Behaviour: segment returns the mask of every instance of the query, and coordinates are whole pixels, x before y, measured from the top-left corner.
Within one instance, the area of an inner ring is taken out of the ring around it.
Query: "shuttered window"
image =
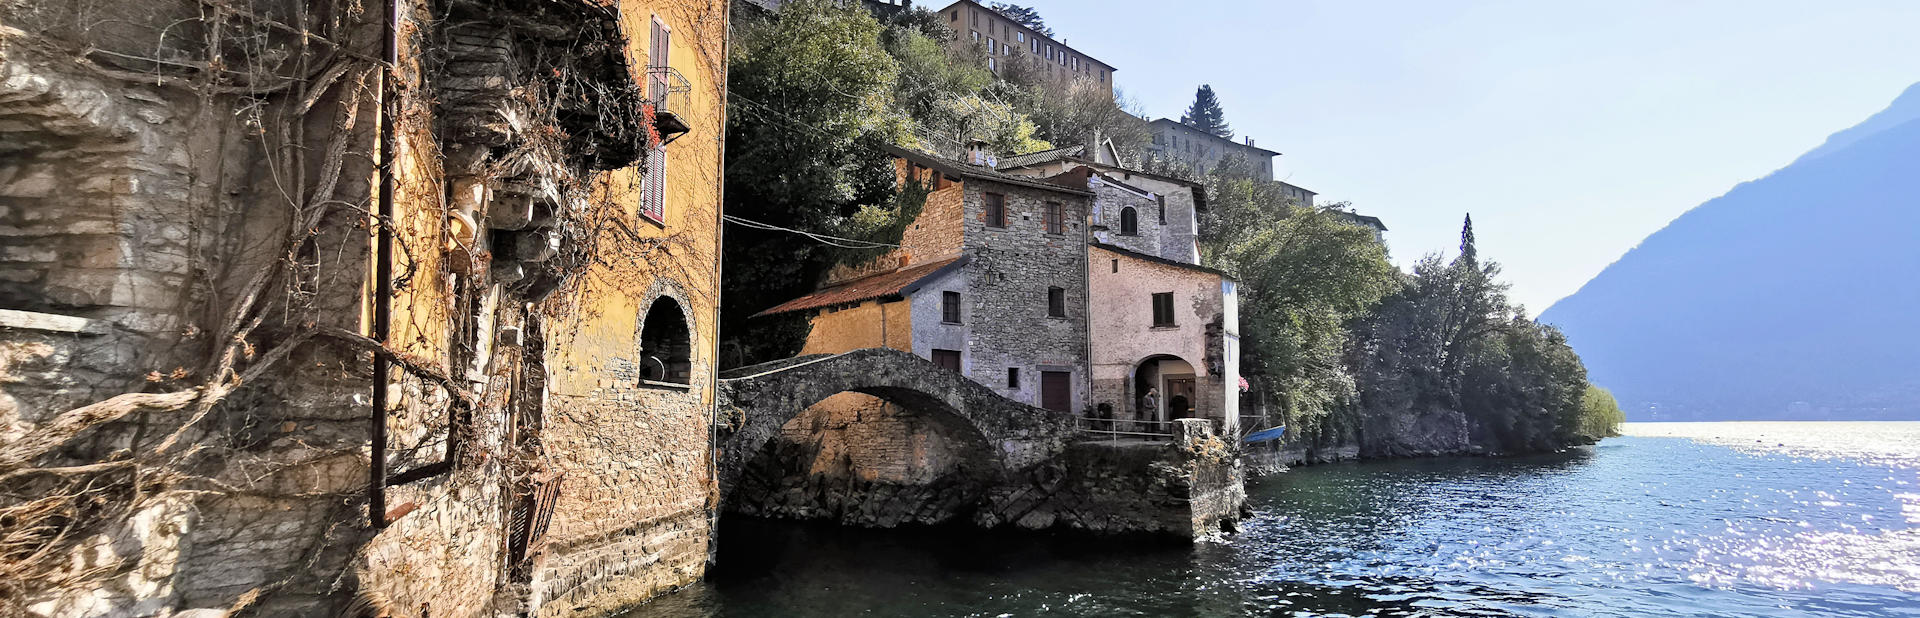
[[[1048,317],[1067,317],[1065,306],[1064,288],[1059,287],[1049,287],[1047,296],[1048,300]]]
[[[986,224],[991,227],[1003,228],[1007,226],[1007,216],[1004,195],[993,193],[985,193],[984,197],[986,212]]]
[[[1159,327],[1164,326],[1175,326],[1174,307],[1174,300],[1172,292],[1166,293],[1153,293],[1152,298],[1152,312],[1153,326]]]
[[[644,158],[645,169],[642,182],[640,211],[642,216],[656,223],[665,225],[664,202],[668,163],[664,144],[652,148]],[[670,28],[656,15],[652,22],[649,44],[648,95],[658,111],[665,102],[668,94],[666,69],[669,65],[670,41]]]
[[[1059,235],[1065,233],[1063,208],[1061,204],[1057,202],[1046,202],[1044,217],[1046,233]]]
[[[961,352],[954,350],[935,349],[931,351],[931,359],[936,365],[949,370],[957,372],[961,371]]]

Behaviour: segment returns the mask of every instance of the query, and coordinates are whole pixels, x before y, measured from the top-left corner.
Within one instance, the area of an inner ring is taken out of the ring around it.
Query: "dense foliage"
[[[1581,434],[1596,438],[1619,436],[1619,427],[1625,420],[1625,416],[1612,393],[1606,389],[1590,384],[1582,398]]]
[[[1052,38],[1055,34],[1053,30],[1047,26],[1037,10],[1033,8],[1004,2],[994,2],[987,5],[992,9],[1046,37]]]
[[[833,265],[867,261],[885,252],[883,246],[836,241],[830,243],[768,226],[875,243],[897,243],[906,225],[919,213],[926,192],[922,188],[896,186],[891,158],[881,146],[895,144],[955,156],[968,141],[982,140],[1001,153],[1022,153],[1110,138],[1144,144],[1144,122],[1122,110],[1105,88],[1076,84],[1060,90],[1032,82],[996,79],[985,67],[984,49],[959,54],[948,46],[954,35],[941,16],[921,8],[890,12],[883,22],[859,4],[820,0],[794,0],[770,15],[748,3],[736,3],[729,83],[725,211],[754,225],[728,224],[725,237],[721,364],[732,367],[796,354],[808,331],[804,318],[751,318],[759,311],[810,292]]]

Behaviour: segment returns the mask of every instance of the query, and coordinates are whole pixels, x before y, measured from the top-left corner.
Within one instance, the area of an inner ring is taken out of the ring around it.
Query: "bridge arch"
[[[969,379],[908,352],[883,348],[869,348],[837,355],[796,358],[730,372],[721,380],[722,404],[727,411],[717,464],[723,500],[731,496],[749,462],[764,450],[787,423],[817,403],[843,392],[861,393],[925,412],[943,434],[978,447],[979,460],[964,462],[977,473],[995,475],[1020,470],[1044,461],[1060,450],[1073,431],[1072,416],[1012,401]]]

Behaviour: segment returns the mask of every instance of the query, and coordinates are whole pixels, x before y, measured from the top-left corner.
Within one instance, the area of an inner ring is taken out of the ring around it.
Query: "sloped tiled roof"
[[[1082,189],[1062,186],[1031,177],[1019,176],[998,171],[993,168],[960,162],[919,151],[897,146],[882,144],[881,149],[889,153],[954,177],[974,179],[1085,196],[1092,196],[1091,192]]]
[[[867,300],[909,294],[918,289],[917,284],[965,264],[966,256],[952,258],[865,277],[837,285],[831,286],[760,312],[752,317],[760,317],[816,309],[833,306],[858,303]]]
[[[1005,157],[999,160],[998,168],[1003,169],[1033,166],[1081,156],[1085,149],[1083,144],[1030,153]]]

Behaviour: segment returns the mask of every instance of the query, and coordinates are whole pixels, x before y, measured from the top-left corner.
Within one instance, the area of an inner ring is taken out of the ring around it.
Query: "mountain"
[[[1839,132],[1786,167],[1695,207],[1646,239],[1576,292],[1542,313],[1541,321],[1561,326],[1588,366],[1592,382],[1613,389],[1631,420],[1920,420],[1920,84],[1914,85],[1885,110],[1858,125]]]

